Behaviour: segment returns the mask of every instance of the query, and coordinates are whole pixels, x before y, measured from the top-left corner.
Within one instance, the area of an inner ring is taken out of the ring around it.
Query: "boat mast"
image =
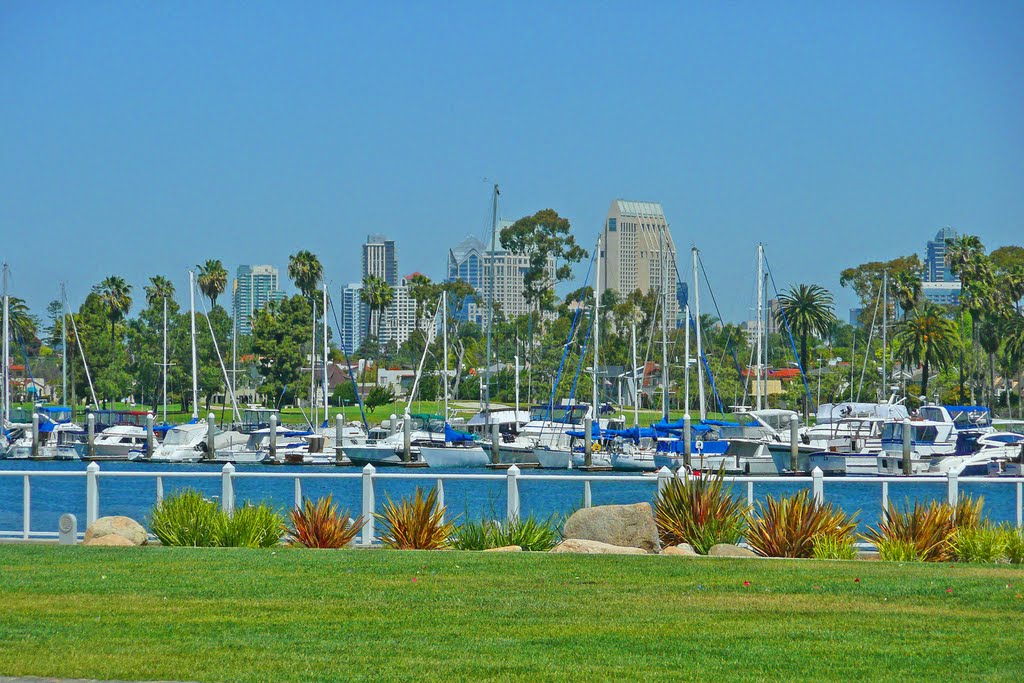
[[[167,425],[167,370],[168,366],[167,359],[167,298],[165,293],[163,299],[163,360],[162,367],[163,375],[162,379],[163,387],[163,404],[162,408],[163,416],[163,424]]]
[[[520,407],[520,368],[519,357],[517,353],[514,358],[515,368],[515,398],[516,418],[518,421],[518,414]]]
[[[323,371],[322,375],[323,387],[323,427],[328,427],[329,404],[328,401],[328,362],[329,358],[328,343],[328,324],[326,316],[328,292],[327,283],[323,281],[323,295],[322,299],[323,311]]]
[[[309,399],[310,413],[309,420],[311,430],[315,431],[317,422],[316,418],[317,408],[315,397],[316,359],[317,361],[316,350],[317,332],[316,299],[315,294],[311,292],[310,301],[312,308],[312,333],[310,359],[311,368],[310,381],[310,392]]]
[[[492,198],[492,228],[490,254],[490,274],[487,298],[487,325],[485,371],[485,385],[483,393],[485,402],[485,408],[489,415],[490,401],[490,376],[493,328],[493,318],[495,279],[497,262],[496,255],[496,247],[497,205],[500,192],[498,184],[494,184]],[[446,309],[444,317],[448,315]]]
[[[237,338],[238,334],[237,313],[237,287],[238,281],[234,278],[233,283],[232,329],[232,361],[231,384],[230,382],[232,396],[237,404]]]
[[[664,225],[659,235],[659,247],[661,259],[660,266],[662,301],[661,321],[662,325],[662,388],[663,416],[667,423],[669,414],[669,372],[667,338],[667,315],[668,301],[667,278],[667,267],[665,231]]]
[[[758,266],[757,283],[756,341],[757,362],[755,368],[756,377],[755,390],[756,409],[760,411],[763,407],[762,400],[762,374],[763,308],[763,244],[759,243],[757,249]]]
[[[637,366],[636,343],[636,323],[634,319],[631,323],[631,357],[633,397],[633,405],[634,427],[639,426],[639,386],[636,374]]]
[[[66,344],[67,339],[66,330],[66,318],[67,312],[65,303],[66,297],[65,285],[62,281],[61,288],[62,322],[61,320],[62,340],[62,403],[68,404],[67,395],[67,378],[66,365],[67,361]]]
[[[443,390],[444,412],[444,420],[447,425],[448,418],[448,408],[449,394],[448,375],[449,363],[447,343],[447,290],[442,290],[442,336],[443,358],[444,369],[443,370]],[[486,419],[490,419],[489,412]]]
[[[594,326],[593,330],[594,342],[593,365],[593,384],[591,413],[594,421],[598,422],[599,410],[599,362],[600,298],[599,292],[600,272],[600,259],[601,237],[599,234],[596,248],[595,267],[595,278],[593,290],[594,300]]]
[[[198,390],[196,332],[196,325],[194,272],[190,269],[189,274],[190,312],[191,352],[192,371],[193,419],[198,420]]]
[[[684,414],[689,416],[690,403],[690,373],[689,369],[690,365],[690,320],[689,303],[684,306],[684,324],[685,328],[684,335],[685,352],[684,359],[685,364],[684,375],[685,409]]]
[[[887,285],[887,271],[883,271],[883,310],[882,333],[882,379],[881,396],[887,396],[888,375],[887,374],[887,332],[888,310]]]
[[[3,366],[2,370],[3,392],[3,417],[6,422],[10,422],[10,379],[9,375],[10,359],[9,338],[10,334],[9,315],[9,294],[8,289],[9,265],[4,261],[2,274],[3,286]]]
[[[692,251],[694,266],[694,296],[696,328],[696,349],[698,369],[698,385],[700,417],[702,423],[706,418],[704,375],[701,365],[703,360],[702,345],[702,332],[700,308],[698,268],[698,262],[699,250],[693,246]]]

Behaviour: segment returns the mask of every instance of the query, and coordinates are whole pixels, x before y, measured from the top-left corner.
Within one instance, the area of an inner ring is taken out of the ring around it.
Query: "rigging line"
[[[869,335],[867,343],[868,352],[865,352],[863,365],[857,392],[857,400],[859,403],[863,385],[870,348],[870,345],[873,338],[873,331],[882,294],[882,284],[880,283],[873,312],[872,321],[869,330]]]
[[[725,413],[723,404],[717,390],[712,372],[708,363],[706,355],[702,348],[701,358],[717,403],[721,413]],[[695,330],[696,324],[692,313],[690,316],[690,322],[694,327]]]
[[[349,357],[344,345],[342,332],[335,308],[333,302],[333,298],[328,294],[328,305],[331,311],[339,336],[339,345],[344,355],[349,374],[354,390],[364,428],[368,435],[369,429],[363,404],[359,391],[359,387],[354,374]]]
[[[580,306],[574,314],[569,336],[566,343],[555,379],[553,384],[548,406],[548,422],[551,418],[555,397],[561,378],[561,376],[569,349],[569,345],[575,333],[576,327],[581,311],[584,307]],[[588,265],[588,269],[584,280],[583,287],[585,290],[591,272],[596,259],[598,256],[596,249]]]
[[[74,314],[70,312],[69,317],[71,320],[74,333],[75,345],[77,346],[81,356],[93,403],[95,409],[99,409],[99,406],[91,376],[88,364],[85,357],[84,348],[77,327]],[[63,296],[65,307],[70,309],[65,295]]]
[[[720,310],[704,265],[701,253],[698,250],[698,262],[704,277],[705,284],[710,295],[720,322],[724,320]],[[727,350],[733,358],[738,375],[742,375],[741,367],[733,345],[731,341],[732,337],[732,331],[728,330],[726,337],[726,344],[722,354],[723,359]]]
[[[813,403],[813,399],[805,372],[798,354],[792,332],[788,322],[788,316],[786,316],[784,308],[780,307],[780,311],[783,323],[789,337],[796,361],[797,366],[800,371],[801,376],[808,399],[808,407]],[[778,299],[779,293],[772,271],[768,262],[767,257],[764,257],[764,264]]]
[[[593,326],[594,317],[596,313],[596,309],[592,309],[587,333],[582,344],[578,359],[577,367],[574,376],[570,396],[575,400],[578,380],[589,343]],[[593,407],[596,416],[596,406]]]
[[[220,366],[222,370],[227,391],[231,397],[233,412],[235,419],[241,424],[241,416],[238,410],[237,403],[233,388],[228,378],[228,374],[220,352],[216,337],[212,327],[212,322],[205,306],[205,301],[200,297],[200,302],[203,308],[204,317],[206,318]]]

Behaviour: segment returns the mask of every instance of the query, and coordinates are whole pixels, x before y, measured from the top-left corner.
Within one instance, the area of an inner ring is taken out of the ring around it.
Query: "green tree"
[[[893,297],[897,302],[903,312],[903,318],[906,319],[910,312],[914,310],[921,298],[922,286],[919,273],[904,270],[898,272],[891,278],[889,287]]]
[[[253,352],[257,358],[258,368],[262,379],[260,390],[272,397],[276,404],[283,397],[295,397],[305,357],[302,349],[307,337],[307,324],[311,314],[310,301],[301,294],[281,300],[272,302],[265,308],[254,313],[252,331]]]
[[[371,321],[375,320],[374,335],[379,342],[383,312],[394,302],[394,289],[383,279],[378,276],[368,275],[364,280],[360,295],[361,300],[367,305],[371,312],[371,316],[367,319],[367,336],[369,336]]]
[[[908,362],[919,363],[922,368],[922,395],[927,396],[930,370],[933,365],[943,369],[955,358],[960,342],[956,325],[943,315],[943,310],[934,304],[926,303],[919,307],[898,329],[893,339],[896,352]]]
[[[160,275],[150,277],[150,284],[144,287],[147,305],[151,307],[158,304],[162,307],[163,299],[173,300],[175,295],[175,286],[169,279]]]
[[[131,307],[132,303],[131,291],[132,287],[122,278],[118,276],[109,276],[93,288],[93,292],[99,297],[102,303],[106,308],[110,326],[110,334],[111,348],[115,345],[115,327],[118,322],[124,319]]]
[[[779,308],[775,316],[781,330],[788,324],[790,330],[800,341],[800,362],[802,370],[806,372],[808,368],[808,340],[811,335],[826,337],[837,321],[834,311],[833,295],[820,285],[813,285],[798,284],[779,296]]]
[[[288,273],[296,287],[305,298],[311,302],[315,302],[315,294],[323,277],[323,267],[318,257],[308,250],[302,250],[289,257]]]
[[[216,306],[217,297],[226,290],[228,274],[222,263],[219,259],[210,259],[203,264],[197,266],[197,283],[200,290],[203,295],[210,299],[211,303],[211,308]]]
[[[420,320],[425,314],[425,309],[428,302],[436,299],[438,292],[437,286],[433,284],[428,277],[420,273],[416,273],[411,278],[409,284],[409,296],[415,301],[414,326],[417,331],[420,327]]]
[[[903,256],[887,261],[876,261],[845,269],[840,274],[840,286],[852,288],[859,298],[863,306],[867,308],[873,303],[881,285],[884,273],[888,273],[890,287],[898,281],[908,282],[912,279],[920,280],[920,275],[923,269],[923,265],[916,253],[908,256]],[[906,311],[913,307],[910,302],[916,302],[916,294],[903,300],[909,305],[903,309]]]

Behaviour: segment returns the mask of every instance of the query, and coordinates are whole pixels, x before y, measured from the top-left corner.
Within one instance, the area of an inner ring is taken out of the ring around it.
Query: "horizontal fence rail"
[[[404,472],[379,471],[370,463],[359,472],[277,472],[239,471],[231,464],[225,464],[220,471],[102,471],[96,462],[91,462],[85,471],[36,471],[0,470],[0,478],[22,478],[22,529],[0,531],[0,540],[53,540],[59,535],[56,531],[32,530],[31,522],[32,481],[75,477],[85,480],[85,529],[100,517],[100,480],[133,479],[155,479],[154,503],[159,504],[164,498],[164,479],[220,480],[220,505],[230,515],[236,507],[235,482],[242,480],[269,479],[294,480],[294,506],[302,505],[304,480],[359,480],[361,484],[361,516],[364,521],[360,537],[361,545],[372,545],[376,540],[374,515],[377,511],[375,481],[412,480],[432,483],[438,489],[438,504],[444,506],[445,482],[505,482],[506,502],[505,518],[510,521],[520,518],[521,504],[519,485],[523,482],[541,482],[560,484],[579,484],[582,488],[583,507],[592,507],[592,485],[613,487],[617,485],[642,483],[652,487],[652,493],[663,490],[674,479],[688,476],[681,470],[672,473],[665,467],[653,475],[602,476],[598,475],[556,476],[537,474],[523,474],[514,464],[503,474]],[[767,476],[725,476],[725,482],[744,491],[748,506],[755,505],[755,484],[796,484],[810,487],[813,498],[819,502],[826,502],[826,491],[857,484],[879,486],[881,490],[881,514],[884,519],[889,500],[891,484],[945,487],[945,500],[953,506],[960,500],[960,484],[978,484],[1015,487],[1015,523],[1018,528],[1024,526],[1024,477],[960,477],[954,473],[941,477],[864,476],[824,477],[820,469],[816,468],[810,476],[777,477]],[[0,501],[0,506],[15,506],[14,501]]]

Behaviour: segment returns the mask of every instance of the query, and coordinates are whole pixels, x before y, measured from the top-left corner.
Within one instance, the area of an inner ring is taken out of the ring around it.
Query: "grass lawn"
[[[364,550],[336,551],[142,548],[120,549],[0,544],[0,675],[213,681],[277,681],[489,678],[602,680],[619,679],[947,679],[1018,679],[1024,666],[1021,620],[1024,615],[1024,572],[1020,568],[850,562],[691,559],[653,556],[589,556]]]

